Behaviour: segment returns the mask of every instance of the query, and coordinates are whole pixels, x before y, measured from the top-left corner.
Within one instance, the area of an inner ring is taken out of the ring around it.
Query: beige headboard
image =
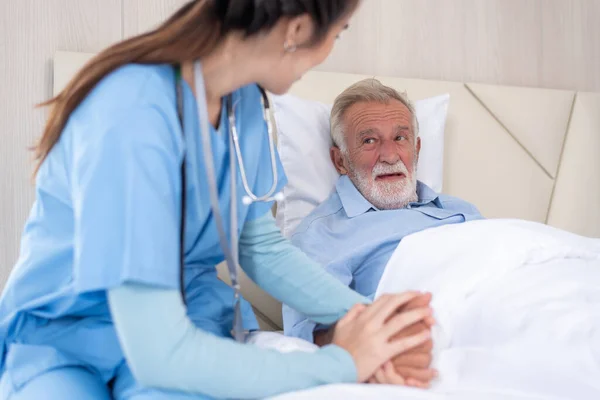
[[[521,218],[546,223],[582,234],[600,237],[600,212],[595,210],[600,204],[600,93],[577,93],[568,91],[484,85],[478,84],[377,77],[385,84],[407,92],[411,99],[416,100],[445,93],[450,93],[449,114],[445,134],[444,192],[461,197],[476,204],[487,217],[502,217]],[[323,72],[311,72],[293,87],[292,93],[305,98],[331,103],[337,94],[352,83],[369,76]]]
[[[504,217],[526,219],[541,222],[587,236],[600,237],[600,93],[591,93],[485,85],[481,84],[377,77],[385,84],[404,91],[414,100],[446,93],[450,94],[449,112],[445,135],[444,192],[463,198],[477,205],[484,215],[491,218]],[[340,92],[352,83],[368,76],[322,72],[310,72],[292,88],[291,93],[305,98],[331,103]],[[244,295],[254,305],[265,328],[281,327],[280,305],[243,278]],[[69,78],[91,55],[60,52],[55,56],[55,91],[60,89]]]

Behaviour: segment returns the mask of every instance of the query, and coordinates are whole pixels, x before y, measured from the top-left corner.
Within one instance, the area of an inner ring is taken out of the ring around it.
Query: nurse
[[[276,178],[278,191],[286,183],[281,164],[274,158],[277,176],[273,176],[269,143],[259,87],[277,94],[285,93],[294,81],[324,60],[358,5],[359,0],[198,0],[189,2],[156,30],[119,43],[96,56],[50,104],[51,112],[43,135],[37,146],[36,199],[23,234],[20,257],[0,300],[1,373],[0,394],[1,399],[167,399],[258,398],[330,383],[365,382],[374,376],[394,378],[387,360],[429,340],[428,331],[394,340],[389,339],[413,323],[431,318],[428,306],[400,313],[399,308],[415,298],[415,293],[384,297],[372,304],[339,283],[282,238],[269,211],[273,202],[242,202],[247,190],[259,196],[268,192]],[[235,301],[235,291],[217,278],[215,267],[229,253],[238,254],[240,266],[256,283],[272,295],[322,324],[336,323],[333,344],[312,353],[279,353],[243,343],[243,332],[259,329],[249,303]],[[236,153],[231,134],[235,128],[240,152]],[[218,190],[211,205],[211,188]]]

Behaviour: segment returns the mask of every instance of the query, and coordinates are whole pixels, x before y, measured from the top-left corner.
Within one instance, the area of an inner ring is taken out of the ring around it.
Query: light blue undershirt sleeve
[[[313,353],[298,352],[285,354],[235,342],[230,339],[217,337],[194,326],[186,314],[186,310],[178,290],[165,289],[137,284],[126,284],[108,291],[109,305],[117,333],[129,366],[136,378],[143,386],[204,394],[212,397],[246,399],[267,397],[291,391],[301,390],[324,384],[355,382],[357,378],[354,363],[348,352],[334,345],[324,347]]]
[[[258,219],[246,222],[239,241],[240,249],[240,263],[242,268],[255,283],[281,302],[307,317],[303,324],[303,334],[299,336],[306,340],[312,341],[312,333],[317,323],[330,324],[338,320],[356,303],[367,303],[371,301],[352,290],[332,276],[283,236],[278,228],[272,215],[268,213]]]

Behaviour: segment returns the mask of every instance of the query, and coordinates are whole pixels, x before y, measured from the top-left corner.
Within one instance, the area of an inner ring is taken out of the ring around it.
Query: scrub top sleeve
[[[78,137],[74,137],[74,156],[71,180],[75,222],[73,279],[77,291],[82,292],[106,289],[116,287],[126,282],[135,282],[167,288],[179,288],[179,237],[182,145],[176,125],[160,110],[154,107],[140,107],[117,116],[111,121],[89,127]]]

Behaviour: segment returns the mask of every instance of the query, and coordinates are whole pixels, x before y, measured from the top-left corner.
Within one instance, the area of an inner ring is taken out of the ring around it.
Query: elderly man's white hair
[[[339,148],[342,152],[346,152],[347,149],[344,132],[343,119],[345,112],[353,105],[360,102],[374,102],[386,104],[391,100],[398,100],[408,108],[412,115],[412,123],[415,140],[417,138],[419,129],[414,106],[405,93],[401,93],[390,87],[383,85],[378,79],[370,78],[358,82],[345,89],[336,99],[332,108],[330,121],[331,135],[333,145]]]

